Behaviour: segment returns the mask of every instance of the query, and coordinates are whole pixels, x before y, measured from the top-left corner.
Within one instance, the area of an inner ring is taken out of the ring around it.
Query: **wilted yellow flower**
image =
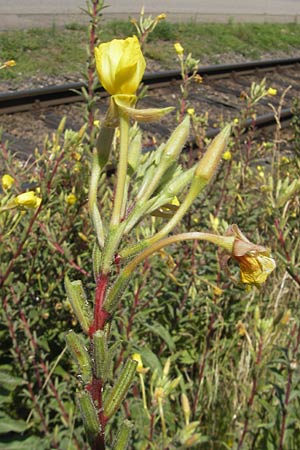
[[[277,94],[277,89],[270,87],[267,92],[269,94],[267,95],[274,96]]]
[[[183,55],[184,51],[184,50],[180,43],[178,42],[174,44],[174,47],[176,52],[179,56],[182,55]]]
[[[127,95],[135,95],[144,74],[146,63],[137,37],[133,36],[126,39],[114,39],[109,42],[101,44],[95,48],[96,67],[99,79],[102,85],[110,95],[124,94]]]
[[[224,152],[222,156],[223,160],[228,161],[232,159],[232,155],[230,151],[228,150]]]
[[[88,242],[88,238],[87,237],[84,233],[80,232],[78,232],[78,235],[83,241]]]
[[[132,360],[136,361],[138,363],[137,365],[137,369],[136,369],[138,373],[144,373],[145,370],[143,366],[141,355],[138,353],[134,353],[132,356]]]
[[[7,190],[11,188],[15,181],[13,177],[8,174],[3,174],[1,182],[2,182],[2,186],[3,190]]]
[[[68,194],[66,198],[66,202],[70,205],[74,205],[76,203],[77,199],[76,195],[73,193],[69,193],[71,194]]]
[[[240,269],[240,278],[243,283],[248,284],[260,284],[265,282],[267,278],[275,268],[276,264],[274,260],[270,255],[270,251],[265,247],[253,244],[243,234],[236,225],[232,225],[227,231],[226,236],[235,236],[235,239],[233,247],[232,257],[239,263]]]
[[[39,206],[42,200],[40,197],[36,196],[36,193],[33,191],[30,191],[20,194],[15,198],[14,202],[17,206],[21,206],[31,208],[35,208]]]

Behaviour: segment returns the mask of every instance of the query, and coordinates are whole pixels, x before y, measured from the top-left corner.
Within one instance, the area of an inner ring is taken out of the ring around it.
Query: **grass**
[[[176,59],[173,47],[174,42],[180,41],[187,52],[191,52],[196,59],[208,58],[213,63],[218,63],[220,54],[233,53],[249,59],[254,59],[267,52],[271,54],[280,51],[293,55],[295,51],[300,49],[300,25],[294,24],[240,24],[236,23],[220,24],[170,23],[166,21],[160,23],[150,36],[145,53],[148,58],[159,62],[165,69],[174,67]],[[1,32],[0,37],[0,60],[16,59],[17,65],[13,70],[1,71],[0,78],[5,79],[13,79],[18,80],[35,75],[46,75],[55,76],[63,74],[79,73],[85,70],[84,63],[86,56],[85,48],[87,37],[86,27],[72,22],[64,28],[53,27],[49,29],[31,29],[24,31],[17,31]],[[101,41],[105,41],[117,37],[121,38],[133,34],[135,30],[134,26],[128,22],[117,20],[103,23],[100,34]]]

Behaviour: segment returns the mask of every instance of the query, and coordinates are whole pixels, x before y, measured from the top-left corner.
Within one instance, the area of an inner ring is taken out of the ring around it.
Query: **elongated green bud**
[[[140,130],[139,129],[135,130],[135,135],[130,141],[128,154],[128,158],[129,174],[131,175],[136,172],[140,158],[142,147],[142,135]]]
[[[119,377],[113,387],[109,395],[104,402],[104,415],[108,418],[112,417],[114,413],[118,410],[127,393],[135,375],[136,369],[138,362],[131,359],[128,359],[126,362],[124,367]]]
[[[189,116],[186,116],[182,122],[178,125],[170,137],[166,144],[164,152],[161,159],[161,164],[166,164],[167,160],[172,162],[177,160],[189,135],[190,121]]]
[[[174,110],[174,107],[158,108],[139,109],[129,106],[126,102],[122,101],[122,96],[116,95],[113,98],[118,107],[122,112],[125,115],[138,122],[151,122],[159,120],[165,115],[169,113]],[[124,100],[124,95],[123,98]]]
[[[65,280],[65,287],[67,295],[72,307],[75,314],[83,330],[87,335],[92,321],[92,314],[88,304],[82,284],[81,280],[72,281],[72,283],[66,275]]]
[[[118,433],[116,440],[113,445],[113,449],[111,450],[126,450],[128,447],[131,432],[133,428],[133,424],[129,420],[125,420],[122,424]]]
[[[94,346],[93,345],[94,355],[94,372],[96,377],[104,381],[106,381],[108,377],[107,374],[107,362],[108,352],[105,334],[103,330],[97,330],[93,336],[93,340]]]
[[[109,127],[103,125],[100,129],[97,139],[96,144],[98,158],[98,162],[101,168],[102,169],[106,164],[108,162],[111,150],[112,144],[113,139],[115,131],[115,128]]]
[[[67,346],[71,354],[79,369],[82,380],[87,385],[90,381],[92,376],[92,372],[90,358],[87,349],[86,349],[82,340],[72,329],[66,336],[66,340]]]
[[[85,429],[87,436],[89,442],[92,447],[97,437],[100,432],[101,428],[98,418],[97,413],[90,396],[88,392],[82,392],[78,400],[81,413]]]
[[[95,281],[97,281],[99,275],[101,270],[101,259],[102,253],[99,248],[99,246],[97,242],[95,242],[92,253],[93,271]]]
[[[160,185],[162,177],[171,165],[176,162],[179,156],[188,137],[189,133],[190,121],[189,116],[186,116],[184,120],[178,125],[163,148],[160,160],[157,165],[157,168],[149,168],[152,169],[151,176],[149,180],[148,179],[146,184],[145,179],[140,190],[137,196],[137,201],[145,201],[149,199],[157,187]]]
[[[209,182],[215,174],[217,167],[221,159],[222,155],[226,149],[231,130],[231,126],[227,125],[214,139],[211,143],[203,156],[200,161],[196,169],[195,173],[195,177],[198,177]]]

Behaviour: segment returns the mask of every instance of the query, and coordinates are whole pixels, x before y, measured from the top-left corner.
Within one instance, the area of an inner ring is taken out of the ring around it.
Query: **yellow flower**
[[[136,369],[138,373],[145,373],[145,368],[144,368],[141,356],[139,353],[134,353],[132,356],[132,360],[136,361],[138,363],[137,365],[137,369]]]
[[[228,150],[224,152],[222,156],[223,160],[228,161],[232,159],[232,155],[230,151]]]
[[[144,57],[141,50],[139,42],[136,36],[125,39],[115,39],[109,42],[101,44],[95,48],[96,67],[99,79],[102,85],[110,95],[124,94],[127,95],[135,95],[143,76],[145,70],[146,64]]]
[[[160,21],[166,19],[166,14],[164,13],[159,14],[156,18],[156,21]]]
[[[4,69],[12,67],[16,65],[16,64],[15,60],[9,60],[5,62],[0,66],[0,69]]]
[[[174,47],[176,52],[179,56],[183,55],[184,51],[184,50],[180,43],[178,42],[174,44]]]
[[[37,197],[34,191],[29,191],[24,193],[20,194],[15,198],[14,202],[17,206],[21,206],[31,208],[37,208],[40,204],[42,200],[40,197]]]
[[[238,124],[239,123],[239,119],[238,118],[234,118],[233,122],[234,124]]]
[[[69,193],[71,194],[68,194],[66,198],[66,202],[70,205],[74,205],[76,203],[77,199],[76,195],[73,193]]]
[[[2,186],[3,190],[9,190],[11,188],[15,181],[13,177],[8,174],[3,174],[1,182],[2,182]]]
[[[277,94],[277,89],[270,87],[267,92],[269,94],[267,95],[274,96]]]
[[[248,284],[260,284],[265,282],[267,278],[275,268],[276,264],[274,260],[270,255],[270,251],[265,247],[253,244],[243,234],[236,225],[232,225],[227,231],[226,236],[235,236],[235,241],[233,247],[232,257],[239,263],[240,269],[240,278],[243,283]]]
[[[188,115],[192,116],[196,113],[195,112],[194,108],[188,108],[187,111]]]

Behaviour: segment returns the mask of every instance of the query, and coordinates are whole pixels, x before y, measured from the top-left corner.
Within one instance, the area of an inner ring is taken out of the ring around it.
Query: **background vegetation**
[[[179,39],[187,52],[191,52],[195,58],[216,64],[220,62],[220,55],[229,54],[233,57],[238,58],[256,59],[265,54],[271,58],[273,54],[280,52],[284,55],[294,56],[300,46],[300,25],[294,24],[239,24],[235,23],[221,24],[170,23],[162,20],[149,37],[145,56],[149,59],[158,62],[162,68],[174,68],[177,64],[174,55],[173,44]],[[18,79],[34,75],[58,75],[79,73],[85,70],[86,50],[86,27],[74,23],[60,29],[54,26],[50,29],[33,29],[22,31],[0,32],[0,54],[3,61],[13,59],[17,61],[18,67],[15,71],[2,71],[1,78],[6,77]],[[133,34],[135,29],[132,23],[120,21],[103,22],[100,38],[105,41],[115,38],[122,38]]]
[[[209,244],[191,243],[173,247],[150,258],[141,266],[125,292],[111,332],[116,341],[115,368],[117,372],[126,357],[137,351],[141,354],[145,370],[136,377],[136,382],[123,408],[109,426],[117,430],[123,417],[129,417],[135,425],[130,448],[138,450],[154,449],[253,450],[297,450],[300,444],[299,366],[300,324],[299,320],[300,254],[299,218],[300,202],[300,136],[299,103],[295,101],[293,127],[289,134],[283,134],[278,126],[271,138],[254,139],[254,133],[243,135],[243,120],[253,116],[256,107],[246,104],[235,126],[226,159],[221,162],[217,178],[198,200],[177,230],[210,230],[223,234],[229,224],[236,223],[254,243],[270,246],[278,267],[263,287],[246,289],[233,280],[238,276],[234,265],[224,266],[222,256]],[[64,129],[63,122],[56,133],[46,139],[43,148],[36,150],[34,160],[23,162],[9,152],[9,141],[1,144],[1,174],[10,174],[16,182],[10,187],[4,186],[0,196],[0,264],[1,312],[0,335],[2,344],[0,352],[0,450],[88,449],[74,395],[81,385],[65,348],[65,333],[78,325],[64,293],[63,280],[66,273],[73,279],[82,279],[89,299],[94,287],[91,256],[94,240],[88,217],[87,202],[89,163],[89,149],[84,128],[77,133]],[[206,118],[195,111],[193,122],[198,144],[198,150],[191,148],[182,156],[182,164],[189,166],[194,159],[200,157],[207,145],[204,137]],[[38,207],[7,208],[18,194],[29,188],[44,200]],[[98,196],[103,217],[111,208],[112,191],[101,187]],[[161,225],[162,218],[154,217],[143,222],[139,237]],[[106,39],[128,33],[128,26],[115,23]],[[53,28],[53,36],[65,35],[81,36],[82,30],[74,26],[62,32]],[[178,28],[165,24],[155,32],[177,37]],[[246,36],[251,27],[230,24],[225,27]],[[30,58],[33,62],[41,53],[38,49],[40,39],[36,39]],[[104,173],[101,186],[110,185],[111,173]],[[76,45],[69,45],[77,59],[81,59]],[[299,27],[290,25],[281,28],[294,30],[296,37]],[[3,59],[18,58],[14,52],[5,54]],[[179,40],[188,50],[187,34]],[[211,34],[211,42],[221,27],[217,26]],[[27,35],[37,36],[43,31],[29,31]],[[287,144],[293,149],[289,155],[284,151]],[[151,37],[146,52],[151,53]]]

